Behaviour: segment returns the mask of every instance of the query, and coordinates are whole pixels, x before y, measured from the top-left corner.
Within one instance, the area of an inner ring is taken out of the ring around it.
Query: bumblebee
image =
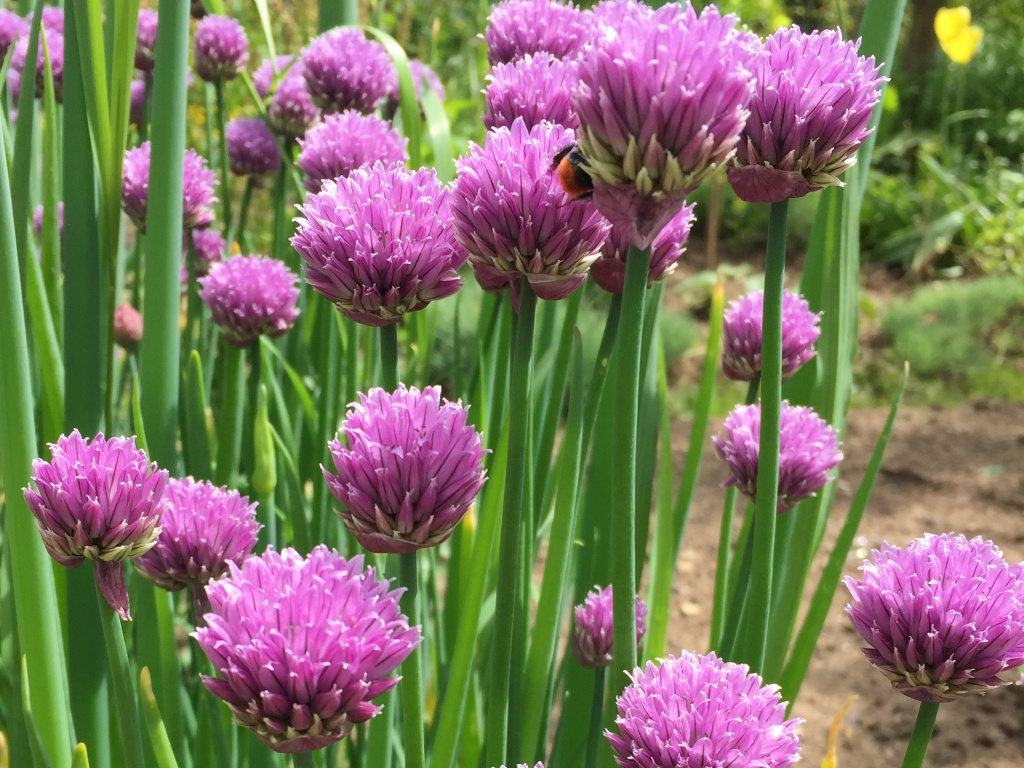
[[[585,200],[593,197],[594,187],[592,178],[582,167],[585,160],[577,144],[571,144],[560,150],[553,158],[551,168],[556,174],[563,189],[572,200]]]

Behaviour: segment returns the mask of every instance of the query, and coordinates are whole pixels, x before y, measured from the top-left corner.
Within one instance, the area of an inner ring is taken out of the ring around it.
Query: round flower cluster
[[[206,276],[199,278],[200,289],[199,296],[209,308],[213,319],[229,343],[238,348],[248,347],[262,335],[274,338],[284,335],[291,329],[299,314],[297,304],[299,292],[296,284],[298,279],[283,262],[260,255],[234,256],[213,265]]]
[[[332,180],[347,176],[353,169],[380,161],[386,166],[407,161],[407,139],[399,136],[390,124],[373,115],[365,115],[352,109],[338,114],[327,115],[323,121],[307,132],[305,138],[299,140],[300,152],[297,163],[307,177],[305,185],[310,192],[320,192],[324,180]]]

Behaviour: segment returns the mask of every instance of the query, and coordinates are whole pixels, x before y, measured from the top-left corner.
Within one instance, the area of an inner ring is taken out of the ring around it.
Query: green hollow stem
[[[499,548],[492,668],[485,728],[485,751],[488,765],[507,765],[509,693],[517,596],[519,581],[519,553],[525,495],[528,437],[530,418],[530,391],[536,297],[525,276],[521,282],[520,303],[513,344],[509,406],[510,419],[508,459]]]
[[[245,350],[226,344],[224,363],[224,397],[218,421],[218,432],[217,459],[215,473],[215,485],[229,485],[232,474],[237,470],[241,454],[242,434],[245,400],[246,383],[245,368]]]
[[[218,136],[219,134],[219,161],[221,180],[221,189],[220,194],[222,201],[222,227],[225,238],[229,237],[232,230],[232,218],[229,168],[225,127],[226,123],[224,92],[224,85],[222,80],[218,80],[214,83],[216,103]]]
[[[161,62],[155,73],[153,97],[152,149],[150,188],[162,192],[149,200],[147,212],[146,260],[143,313],[146,332],[140,347],[140,376],[141,408],[152,459],[175,474],[178,464],[177,437],[180,367],[179,351],[180,271],[183,208],[182,185],[185,144],[186,84],[189,44],[189,5],[183,2],[160,4],[155,58]]]
[[[120,619],[101,594],[97,582],[96,597],[101,615],[109,669],[111,673],[111,685],[114,697],[123,754],[124,765],[146,766],[141,739],[141,728],[135,690]]]
[[[598,749],[598,745],[603,741],[602,728],[601,724],[606,683],[608,670],[602,667],[594,670],[594,687],[584,768],[595,768]]]
[[[293,757],[292,764],[294,768],[316,768],[316,763],[313,752],[304,752],[300,753],[296,753]]]
[[[716,566],[709,647],[714,648],[720,647],[728,600],[728,589],[733,527],[738,492],[735,486],[729,486],[726,491],[720,528]],[[750,405],[756,401],[761,378],[757,377],[749,383],[745,404]]]
[[[616,368],[613,393],[614,403],[612,427],[613,441],[611,449],[616,470],[611,481],[612,532],[617,544],[611,548],[614,627],[612,681],[613,689],[617,689],[624,673],[632,671],[637,664],[635,559],[636,497],[636,467],[638,404],[644,312],[650,257],[650,249],[641,250],[631,245],[627,260],[617,347]]]
[[[246,234],[246,229],[248,216],[255,187],[254,177],[248,176],[240,205],[238,219],[232,240],[237,241],[242,253],[248,253],[248,242]],[[231,239],[227,245],[230,248]]]
[[[614,293],[612,297],[586,398],[584,416],[584,432],[582,446],[582,455],[588,457],[595,427],[602,394],[609,369],[611,357],[618,332],[622,306],[622,293]],[[588,464],[584,461],[581,472]]]
[[[403,742],[405,758],[405,768],[423,768],[425,761],[423,714],[423,693],[420,652],[416,649],[402,664],[402,680],[399,686],[402,705]],[[417,551],[399,554],[400,570],[400,585],[406,589],[401,599],[403,611],[408,618],[410,626],[421,625],[418,593],[419,589]]]
[[[398,387],[399,378],[398,369],[398,348],[397,325],[380,326],[380,337],[381,371],[383,387],[387,392],[394,392]]]
[[[915,723],[904,757],[901,768],[922,768],[929,745],[940,705],[936,702],[922,702],[919,706],[918,714]]]
[[[763,666],[768,631],[774,569],[774,557],[779,480],[780,424],[782,381],[782,301],[785,270],[788,200],[771,204],[766,257],[762,342],[761,407],[757,490],[753,516],[751,576],[748,598],[749,620],[742,629],[736,660],[747,663],[753,672],[760,672]]]

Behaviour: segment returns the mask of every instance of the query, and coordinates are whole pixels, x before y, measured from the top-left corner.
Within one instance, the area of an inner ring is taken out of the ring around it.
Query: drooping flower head
[[[586,161],[584,168],[594,179],[596,205],[615,227],[629,233],[629,241],[640,248],[646,247],[661,228],[679,211],[686,195],[733,155],[747,116],[754,85],[746,64],[750,56],[750,35],[735,30],[735,16],[722,16],[712,4],[698,15],[688,3],[685,9],[671,3],[648,15],[626,12],[618,26],[600,25],[598,35],[579,65],[580,85],[574,93],[574,106],[580,123],[579,148]]]
[[[527,55],[546,52],[560,59],[577,57],[591,37],[591,23],[588,15],[571,3],[558,0],[504,0],[493,7],[488,18],[488,24],[484,37],[488,47],[488,59],[492,66],[512,62]]]
[[[797,27],[779,29],[766,40],[757,55],[751,61],[756,89],[747,123],[727,176],[738,197],[749,202],[776,202],[801,196],[829,185],[843,185],[839,176],[856,162],[855,153],[870,132],[868,124],[879,97],[880,79],[873,58],[858,56],[859,42],[843,41],[838,30],[804,33]]]
[[[208,482],[198,482],[189,477],[182,480],[170,479],[164,495],[166,505],[161,523],[162,529],[153,548],[135,562],[145,577],[164,590],[175,591],[188,588],[192,595],[197,623],[210,608],[205,589],[208,582],[226,574],[229,561],[239,565],[253,552],[261,526],[256,520],[256,505],[234,490],[215,486]]]
[[[602,589],[597,587],[589,592],[583,603],[574,608],[574,626],[572,642],[573,653],[578,662],[586,668],[602,668],[611,666],[613,662],[614,625],[613,620],[613,589],[610,585]],[[636,632],[637,646],[641,645],[646,631],[647,606],[641,598],[636,599]]]
[[[339,27],[328,31],[313,39],[301,53],[305,83],[314,103],[327,113],[340,112],[350,109],[369,115],[387,94],[394,67],[389,56],[381,43],[367,39],[360,29],[350,27]]]
[[[225,133],[230,169],[233,174],[245,177],[254,176],[258,177],[275,174],[279,170],[281,161],[279,149],[272,133],[262,118],[236,118],[229,121],[225,127]]]
[[[763,290],[747,294],[729,304],[723,316],[722,368],[728,378],[739,381],[751,381],[761,373],[761,359],[764,294]],[[820,336],[819,322],[821,315],[810,311],[807,301],[800,295],[784,290],[782,306],[782,375],[784,381],[815,356],[814,344]]]
[[[438,545],[448,539],[475,499],[485,480],[484,451],[480,434],[467,422],[468,408],[441,398],[441,387],[407,388],[402,384],[393,394],[376,387],[353,404],[341,428],[346,444],[335,438],[330,447],[337,475],[323,469],[329,490],[344,506],[338,511],[347,529],[365,549],[379,553],[404,553]]]
[[[578,82],[575,61],[558,59],[547,53],[524,56],[507,64],[496,65],[488,77],[489,83],[484,93],[486,108],[483,121],[488,130],[498,127],[510,127],[516,118],[522,118],[528,130],[544,120],[575,131],[578,127],[578,121],[572,106],[572,91]]]
[[[49,55],[56,103],[62,103],[62,87],[64,60],[64,37],[61,31],[44,25],[47,48]],[[22,73],[28,64],[28,48],[30,40],[27,26],[24,34],[20,35],[15,42],[10,64],[10,73],[14,73],[19,81]],[[40,35],[37,46],[37,54],[34,70],[35,98],[43,98],[45,83],[45,54],[42,35]]]
[[[310,192],[320,192],[323,181],[347,176],[353,169],[380,161],[386,166],[407,161],[407,139],[398,135],[390,124],[373,115],[365,115],[352,109],[338,114],[327,115],[323,121],[307,132],[305,138],[298,141],[301,149],[297,164],[307,177],[305,184]]]
[[[455,240],[447,190],[442,186],[433,169],[410,171],[397,164],[386,167],[379,162],[352,170],[347,177],[324,181],[320,193],[308,196],[306,204],[299,206],[298,230],[290,241],[306,263],[306,281],[347,316],[360,323],[376,327],[397,324],[405,313],[420,310],[430,302],[453,295],[462,284],[457,272],[467,258]]]
[[[664,279],[675,270],[678,261],[684,253],[694,218],[694,204],[682,208],[657,235],[652,242],[648,275],[648,287]],[[591,266],[591,273],[595,281],[604,289],[613,293],[622,293],[625,279],[626,265],[630,244],[626,233],[613,227],[601,251],[600,258]]]
[[[525,276],[540,299],[554,300],[566,297],[583,284],[589,267],[598,256],[609,226],[589,201],[570,201],[551,168],[552,157],[575,140],[572,131],[545,122],[528,129],[520,118],[509,128],[499,128],[488,132],[483,148],[472,144],[468,155],[457,161],[458,174],[453,191],[452,206],[459,241],[468,252],[476,277],[485,290],[499,291],[510,286],[514,298],[518,296],[520,278]]]
[[[269,128],[276,134],[291,138],[303,136],[320,118],[320,111],[312,101],[305,84],[303,63],[292,56],[283,55],[274,60],[265,60],[253,75],[253,85],[260,97],[266,100],[267,122]]]
[[[15,13],[4,8],[0,8],[0,60],[4,60],[9,50],[21,34],[27,31],[27,23],[22,17]]]
[[[735,766],[786,768],[799,760],[799,739],[796,730],[802,719],[785,719],[785,705],[780,699],[778,685],[767,685],[745,665],[723,661],[712,653],[705,656],[682,651],[678,658],[670,656],[658,664],[649,661],[645,669],[636,668],[630,676],[632,682],[617,699],[617,733],[605,732],[621,768],[700,768]]]
[[[213,265],[207,275],[199,279],[199,296],[209,308],[213,319],[229,343],[238,348],[249,347],[261,334],[273,338],[279,337],[290,331],[298,315],[297,303],[299,292],[296,285],[298,278],[281,261],[261,255],[233,256]]]
[[[205,158],[189,148],[183,158],[183,229],[207,227],[213,220],[213,205],[217,199],[214,194],[214,186],[217,182],[212,171],[207,166]],[[122,205],[126,213],[140,230],[144,232],[148,202],[151,150],[151,145],[149,141],[125,152],[122,175]]]
[[[793,406],[783,400],[781,409],[780,432],[779,481],[777,513],[786,512],[802,500],[813,495],[831,479],[828,473],[837,466],[843,457],[835,431],[809,407]],[[761,414],[761,404],[738,405],[724,421],[723,434],[712,439],[719,456],[729,467],[731,473],[724,486],[736,486],[739,491],[752,500],[756,498]]]
[[[143,333],[143,318],[137,309],[128,302],[124,302],[115,308],[113,318],[113,330],[115,342],[124,349],[130,352],[135,350],[142,339]]]
[[[208,15],[198,23],[195,34],[194,63],[195,72],[200,78],[208,82],[216,82],[234,79],[244,68],[249,58],[247,37],[243,26],[235,18],[213,15]]]
[[[136,45],[134,62],[136,69],[146,73],[152,72],[155,64],[154,54],[157,34],[158,15],[157,11],[148,9],[140,9],[138,15],[138,23],[136,35]]]
[[[419,627],[410,627],[398,604],[403,589],[389,590],[388,582],[376,578],[373,568],[364,568],[362,555],[347,560],[320,544],[304,559],[291,547],[248,558],[240,566],[230,561],[228,575],[210,582],[206,588],[212,611],[206,614],[206,625],[192,633],[220,677],[204,676],[202,681],[209,691],[226,702],[237,720],[276,752],[291,753],[314,751],[344,738],[354,725],[367,721],[382,711],[372,700],[396,686],[399,676],[389,676],[421,642]]]
[[[213,265],[221,261],[226,251],[226,243],[220,232],[215,228],[206,228],[208,229],[186,231],[183,240],[183,258],[187,259],[189,255],[189,245],[191,241],[195,275],[201,277],[208,274]]]
[[[39,205],[34,209],[33,218],[33,229],[38,239],[42,240],[43,234],[43,223],[44,209],[43,205]],[[64,222],[64,205],[63,201],[58,201],[57,217],[59,236],[63,240]]]
[[[945,702],[1019,681],[1024,663],[1024,563],[1007,564],[1000,549],[990,541],[948,533],[940,535],[927,534],[903,549],[886,544],[861,566],[861,579],[847,577],[844,582],[854,601],[845,608],[854,626],[869,646],[862,649],[869,661],[891,681],[893,688],[920,702]]]
[[[50,444],[51,460],[35,459],[31,478],[37,490],[23,488],[24,498],[34,516],[45,547],[50,556],[64,567],[77,568],[88,558],[95,562],[97,583],[108,604],[125,620],[130,620],[130,610],[122,560],[142,556],[153,546],[160,531],[160,521],[164,508],[161,500],[169,475],[149,461],[145,453],[135,447],[135,437],[105,437],[100,433],[89,442],[75,429],[70,435],[59,437],[56,443]]]

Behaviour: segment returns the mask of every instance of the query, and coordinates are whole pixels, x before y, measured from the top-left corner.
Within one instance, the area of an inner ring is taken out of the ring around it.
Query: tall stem
[[[313,752],[304,752],[300,753],[296,753],[293,757],[293,764],[294,768],[316,768],[316,762]]]
[[[603,740],[601,722],[605,690],[608,671],[605,667],[595,669],[594,688],[588,736],[587,739],[584,768],[595,768],[598,746]]]
[[[394,392],[398,386],[398,354],[397,325],[380,326],[380,334],[382,377],[383,388],[389,392]]]
[[[140,720],[130,664],[128,658],[120,619],[100,592],[98,585],[96,591],[98,607],[102,617],[103,631],[106,644],[108,665],[111,672],[111,679],[122,742],[124,765],[145,766],[145,761],[142,749]]]
[[[627,259],[625,282],[623,291],[613,395],[614,403],[612,428],[613,444],[611,448],[616,471],[611,481],[612,530],[617,544],[612,549],[613,618],[614,632],[611,683],[615,691],[622,685],[622,674],[631,671],[637,664],[635,562],[636,492],[636,461],[639,381],[644,309],[650,257],[650,249],[641,250],[631,246]]]
[[[507,729],[509,712],[508,695],[513,653],[512,642],[518,584],[518,567],[524,499],[530,404],[531,364],[536,304],[536,297],[526,278],[522,278],[519,313],[516,322],[512,361],[509,412],[510,416],[508,457],[499,552],[494,630],[494,644],[485,735],[487,765],[507,764]]]
[[[400,689],[402,705],[403,741],[406,768],[423,768],[425,761],[421,667],[420,652],[415,651],[403,662]],[[418,574],[417,551],[399,555],[400,565],[400,584],[406,590],[402,597],[403,611],[407,616],[410,626],[421,624],[418,603]]]
[[[223,401],[218,421],[219,427],[215,481],[216,485],[228,485],[233,474],[238,467],[241,452],[242,428],[245,400],[245,350],[226,344],[224,367],[224,390]]]
[[[788,201],[771,204],[766,259],[762,340],[761,401],[760,431],[757,488],[752,529],[753,545],[749,599],[749,622],[744,626],[737,652],[737,660],[748,664],[753,672],[760,672],[763,665],[770,614],[773,575],[777,502],[779,482],[780,421],[782,374],[782,302],[785,271]]]
[[[909,740],[901,768],[921,768],[924,762],[939,708],[939,703],[933,702],[921,702],[913,731]]]
[[[229,167],[225,128],[226,121],[225,114],[223,81],[217,79],[215,86],[217,117],[217,124],[219,136],[219,161],[221,177],[222,223],[222,228],[225,238],[230,237],[231,229],[231,201]]]

